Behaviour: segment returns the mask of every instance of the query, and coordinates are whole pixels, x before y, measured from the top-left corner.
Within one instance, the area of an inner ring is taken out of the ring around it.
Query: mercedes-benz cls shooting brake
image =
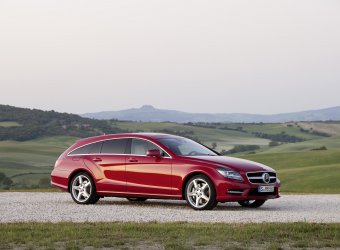
[[[205,146],[189,139],[173,135],[152,133],[137,133],[133,134],[124,134],[106,135],[79,140],[59,157],[51,174],[51,181],[52,185],[70,193],[74,201],[79,204],[94,204],[102,197],[110,196],[125,197],[131,201],[144,201],[149,198],[166,199],[185,199],[190,206],[196,210],[213,209],[220,202],[236,201],[244,207],[259,207],[268,199],[278,198],[280,183],[274,170],[262,164],[236,158],[222,156]]]

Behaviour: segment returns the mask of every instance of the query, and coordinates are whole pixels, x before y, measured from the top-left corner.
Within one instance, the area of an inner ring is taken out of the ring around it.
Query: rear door
[[[125,165],[126,157],[125,153],[127,149],[129,139],[113,139],[109,140],[106,140],[102,142],[100,153],[90,154],[87,157],[87,162],[96,167],[97,172],[97,176],[101,176],[97,181],[97,191],[105,193],[114,193],[118,194],[126,192],[126,184]]]
[[[166,196],[171,195],[172,188],[171,187],[171,176],[172,160],[170,156],[156,145],[148,140],[133,138],[135,139],[131,139],[130,155],[127,155],[126,162],[126,170],[127,192],[130,193],[134,193],[140,195],[147,194],[145,195]],[[159,149],[163,155],[161,158],[146,156],[147,151],[152,149]]]

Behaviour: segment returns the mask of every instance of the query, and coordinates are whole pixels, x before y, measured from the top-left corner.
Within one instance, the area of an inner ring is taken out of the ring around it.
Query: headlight
[[[227,168],[220,168],[216,169],[221,175],[227,178],[231,179],[240,180],[238,181],[243,181],[243,179],[241,175],[237,172]]]

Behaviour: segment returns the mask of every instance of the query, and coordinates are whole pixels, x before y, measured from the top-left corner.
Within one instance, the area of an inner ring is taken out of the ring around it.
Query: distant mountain
[[[269,115],[252,114],[242,113],[190,113],[173,110],[157,109],[150,105],[145,105],[140,108],[135,108],[118,111],[106,111],[94,113],[86,113],[81,115],[82,117],[107,120],[112,119],[138,121],[148,121],[159,122],[168,121],[181,123],[192,122],[241,122],[250,123],[254,122],[257,123],[261,122],[266,123],[276,123],[294,121],[317,121],[336,120],[340,120],[340,106],[317,110],[313,110],[290,113],[285,113]]]

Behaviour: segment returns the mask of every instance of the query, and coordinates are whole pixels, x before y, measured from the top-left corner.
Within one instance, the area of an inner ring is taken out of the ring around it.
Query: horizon
[[[177,111],[187,113],[192,113],[203,114],[205,113],[197,112],[192,112],[180,110],[173,109],[169,109],[165,108],[163,109],[151,104],[144,104],[144,105],[137,107],[133,107],[125,109],[119,110],[104,110],[96,112],[92,112],[80,113],[79,115],[90,113],[111,112],[122,111],[133,109],[141,109],[146,107],[149,108],[149,107],[154,109],[163,110]],[[256,113],[241,113],[237,112],[219,113],[210,113],[204,112],[207,114],[240,114],[259,115],[275,115],[287,113],[296,113],[308,111],[315,111],[329,109],[336,108],[340,108],[340,105],[336,105],[338,106],[333,106],[329,107],[312,109],[303,110],[293,111],[281,113],[272,113],[268,114]]]
[[[160,110],[176,111],[186,113],[207,114],[235,114],[256,115],[265,115],[263,116],[277,115],[303,112],[325,110],[327,109],[340,108],[340,105],[322,108],[313,109],[301,110],[294,111],[281,113],[272,113],[268,114],[258,113],[240,113],[236,112],[224,113],[210,113],[204,112],[206,113],[200,112],[190,112],[182,110],[170,109],[163,109],[151,104],[145,104],[141,106],[137,107],[131,107],[126,109],[116,110],[105,110],[94,112],[77,113],[60,111],[52,109],[43,109],[32,107],[27,107],[17,106],[9,104],[0,104],[1,105],[6,105],[11,106],[17,108],[31,109],[31,110],[35,109],[45,111],[54,111],[60,113],[74,114],[77,115],[81,116],[87,114],[97,113],[106,112],[118,112],[133,109],[141,109],[146,107],[149,108]]]

